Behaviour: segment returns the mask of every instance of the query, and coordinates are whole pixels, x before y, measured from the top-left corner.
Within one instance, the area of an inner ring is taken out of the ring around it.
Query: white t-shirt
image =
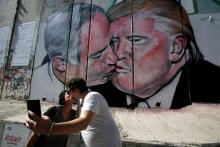
[[[113,119],[108,105],[106,101],[102,95],[96,92],[89,92],[84,99],[83,105],[81,111],[90,111],[95,112],[95,114],[92,119],[91,121],[85,130],[81,131],[82,137],[85,143],[86,147],[120,147],[122,146],[120,137],[119,130]]]

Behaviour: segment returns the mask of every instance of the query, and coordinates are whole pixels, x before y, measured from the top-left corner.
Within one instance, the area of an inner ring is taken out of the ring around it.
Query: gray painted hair
[[[67,59],[67,63],[75,64],[79,64],[80,62],[80,54],[82,50],[81,41],[81,28],[83,24],[89,21],[90,21],[90,12],[91,14],[91,19],[97,13],[105,14],[104,10],[98,6],[82,3],[74,3],[76,4],[66,5],[62,8],[48,17],[47,22],[45,29],[44,36],[45,42],[45,46],[47,53],[49,56],[51,61],[53,60],[55,56],[61,56],[64,61]],[[66,58],[67,54],[68,51],[68,58]]]

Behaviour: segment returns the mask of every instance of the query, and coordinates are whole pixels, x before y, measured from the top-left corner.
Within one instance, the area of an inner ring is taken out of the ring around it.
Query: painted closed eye
[[[130,42],[134,41],[133,42],[133,44],[136,45],[143,45],[151,43],[151,39],[149,37],[141,36],[136,36],[135,35],[127,37]]]
[[[117,47],[119,43],[119,37],[112,37],[111,42],[110,40],[110,45],[113,50],[115,50]]]
[[[91,59],[95,59],[100,58],[100,57],[102,53],[103,52],[99,52],[95,54],[90,56],[89,58]]]
[[[107,46],[104,47],[104,48],[94,53],[89,56],[90,59],[96,59],[100,58],[104,50],[106,50]]]

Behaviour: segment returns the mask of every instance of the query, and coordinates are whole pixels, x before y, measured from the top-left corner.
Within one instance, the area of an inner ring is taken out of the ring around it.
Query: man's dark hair
[[[63,90],[59,95],[59,105],[64,105],[65,103],[65,94],[67,91],[68,90]]]
[[[82,78],[72,78],[67,84],[68,88],[71,89],[76,89],[76,88],[80,90],[80,92],[84,92],[84,91],[88,90],[88,88],[84,79]]]

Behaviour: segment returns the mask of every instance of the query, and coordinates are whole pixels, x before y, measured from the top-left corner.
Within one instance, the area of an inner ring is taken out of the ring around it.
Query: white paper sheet
[[[30,56],[32,43],[33,39],[33,37],[35,26],[35,22],[27,22],[29,23],[24,23],[19,25],[18,28],[18,35],[17,35],[15,47],[14,52],[12,58],[12,62],[11,66],[27,66],[29,63]]]
[[[1,28],[0,29],[0,68],[3,67],[4,63],[5,54],[7,46],[9,31],[9,27],[3,27]]]

